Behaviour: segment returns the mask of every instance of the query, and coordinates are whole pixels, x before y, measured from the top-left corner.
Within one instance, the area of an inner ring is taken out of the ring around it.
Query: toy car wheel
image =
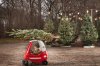
[[[28,66],[33,66],[34,64],[34,63],[29,61]]]
[[[24,66],[28,66],[28,61],[22,60],[22,62]]]
[[[42,64],[44,65],[48,65],[48,62],[47,61],[43,61]]]

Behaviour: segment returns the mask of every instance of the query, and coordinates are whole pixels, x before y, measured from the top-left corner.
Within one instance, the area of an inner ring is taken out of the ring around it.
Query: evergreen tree
[[[65,44],[69,45],[72,40],[73,40],[74,36],[74,31],[69,19],[67,17],[63,17],[61,21],[60,22],[58,30],[59,35],[60,34],[62,42]]]
[[[87,42],[84,44],[89,45],[93,44],[91,42],[97,41],[98,35],[97,31],[95,27],[95,26],[91,20],[90,16],[89,15],[85,15],[83,19],[84,20],[82,25],[81,28],[81,37],[82,41],[83,41]]]
[[[48,18],[45,22],[44,29],[44,31],[51,33],[53,32],[54,28],[53,21],[49,19]]]
[[[100,40],[100,19],[95,22],[95,23],[98,33],[98,40]]]

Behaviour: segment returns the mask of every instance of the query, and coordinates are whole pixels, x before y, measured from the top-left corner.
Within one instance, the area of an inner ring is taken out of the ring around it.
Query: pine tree
[[[100,19],[96,21],[95,20],[95,24],[98,32],[98,40],[100,40]]]
[[[74,36],[74,31],[69,19],[67,17],[63,17],[59,25],[58,32],[60,35],[61,39],[64,44],[69,45],[72,40],[73,40]]]
[[[48,18],[45,22],[44,29],[44,31],[51,33],[53,32],[54,28],[53,21],[49,19]]]
[[[82,41],[86,42],[83,44],[90,45],[93,43],[91,42],[97,41],[98,35],[97,31],[95,27],[95,26],[91,20],[90,16],[89,15],[85,15],[83,20],[84,20],[82,25],[81,28],[81,37]]]

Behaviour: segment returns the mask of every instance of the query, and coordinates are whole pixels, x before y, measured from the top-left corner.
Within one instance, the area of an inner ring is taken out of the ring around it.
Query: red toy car
[[[47,65],[48,64],[48,60],[47,62],[48,55],[43,41],[39,40],[33,40],[29,42],[27,49],[24,56],[23,65],[26,66],[32,65],[35,64],[40,64]]]

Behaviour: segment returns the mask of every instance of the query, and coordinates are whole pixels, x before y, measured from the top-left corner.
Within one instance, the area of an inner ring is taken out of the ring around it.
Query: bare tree
[[[11,31],[11,29],[35,29],[33,28],[41,29],[43,28],[44,22],[46,18],[50,18],[53,21],[55,28],[54,32],[57,32],[60,20],[61,20],[62,16],[67,16],[77,23],[79,24],[77,25],[81,25],[82,22],[78,22],[81,21],[77,19],[80,17],[84,17],[83,16],[86,12],[87,9],[100,9],[99,5],[100,1],[98,0],[2,0],[2,3],[0,3],[0,7],[3,9],[0,9],[0,13],[4,14],[5,15],[0,15],[0,17],[4,17],[2,18],[0,18],[1,19],[3,19],[0,22],[1,26],[2,24],[1,22],[5,21],[6,23],[6,29],[7,27],[6,31]],[[0,29],[2,30],[3,28],[2,29],[3,25]],[[79,28],[79,26],[76,27]],[[79,32],[80,31],[76,32],[79,33]],[[2,11],[3,10],[5,11]],[[95,13],[94,14],[95,16]]]

